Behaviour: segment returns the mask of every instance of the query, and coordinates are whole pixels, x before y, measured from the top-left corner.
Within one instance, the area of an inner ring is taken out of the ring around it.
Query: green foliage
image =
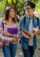
[[[2,13],[3,15],[5,7],[10,6],[14,7],[16,11],[17,14],[19,15],[20,12],[24,10],[25,2],[27,0],[0,0],[0,13]],[[39,13],[40,11],[40,1],[38,0],[29,0],[35,3],[37,5],[36,8],[38,11]]]
[[[6,2],[6,0],[4,0],[0,2],[0,13],[3,13],[4,11],[5,6]]]
[[[23,10],[24,4],[24,0],[2,0],[4,1],[0,0],[0,13],[4,13],[4,11],[5,7],[10,6],[14,7],[17,13],[19,14],[19,12]],[[1,6],[2,6],[2,7],[1,8]]]
[[[40,0],[30,0],[36,4],[36,9],[40,14]]]
[[[36,7],[37,10],[40,14],[40,1],[38,1]]]
[[[29,0],[35,3],[39,0]]]

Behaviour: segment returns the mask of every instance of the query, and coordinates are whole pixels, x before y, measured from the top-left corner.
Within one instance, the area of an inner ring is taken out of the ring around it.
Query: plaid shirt
[[[2,22],[0,22],[0,40],[1,38],[4,42],[4,39],[7,43],[4,44],[7,45],[10,43],[8,42],[12,42],[12,38],[11,37],[7,37],[3,36],[3,32],[5,32],[3,31],[7,32],[7,28],[9,27],[6,23],[6,21],[3,21],[4,25],[4,31],[2,29]],[[18,23],[13,23],[12,28],[13,28],[17,27],[18,29],[18,34],[17,35],[15,34],[16,37],[18,37],[19,32],[19,28]],[[0,43],[4,43],[2,42],[0,41]],[[10,26],[10,28],[11,28],[11,27]]]

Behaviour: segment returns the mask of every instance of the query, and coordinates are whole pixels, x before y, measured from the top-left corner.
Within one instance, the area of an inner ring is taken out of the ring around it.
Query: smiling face
[[[31,6],[29,5],[26,6],[26,10],[28,14],[28,15],[32,15],[35,10],[35,8],[31,8]]]

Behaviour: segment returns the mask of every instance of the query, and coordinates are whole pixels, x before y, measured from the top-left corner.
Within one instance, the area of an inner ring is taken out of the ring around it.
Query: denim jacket
[[[20,29],[20,33],[21,35],[23,31],[22,31],[21,27],[22,27],[26,30],[28,31],[30,22],[30,19],[28,15],[26,15],[25,26],[24,23],[24,17],[21,18],[20,21],[19,25]],[[22,48],[27,49],[28,49],[28,45],[29,39],[26,39],[22,34],[21,36],[21,37],[20,41]],[[33,38],[33,49],[35,50],[37,46],[37,43],[36,34]],[[35,16],[34,17],[32,21],[33,27],[37,28],[36,27],[40,24],[37,24],[37,20]],[[34,31],[33,32],[34,34]]]

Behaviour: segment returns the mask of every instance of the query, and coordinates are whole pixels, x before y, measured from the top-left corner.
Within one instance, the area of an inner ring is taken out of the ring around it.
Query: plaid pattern
[[[0,35],[2,33],[2,25],[0,21]],[[2,48],[3,47],[3,42],[2,41],[0,41],[0,48]],[[1,40],[1,39],[0,39]]]
[[[18,29],[18,34],[16,35],[15,33],[15,35],[18,39],[19,29],[18,23],[13,23],[13,26],[11,26],[15,28],[16,26]],[[7,32],[7,29],[9,26],[8,27],[5,21],[3,22],[4,24],[4,31]],[[0,22],[0,36],[3,32],[2,27],[2,22]],[[11,37],[6,37],[4,36],[4,39],[7,40],[5,38],[10,38]],[[0,47],[2,43],[3,46],[3,42],[0,41]],[[5,43],[5,45],[8,45],[10,43]],[[10,39],[9,40],[9,42],[11,42]],[[2,35],[1,38],[2,40]]]

